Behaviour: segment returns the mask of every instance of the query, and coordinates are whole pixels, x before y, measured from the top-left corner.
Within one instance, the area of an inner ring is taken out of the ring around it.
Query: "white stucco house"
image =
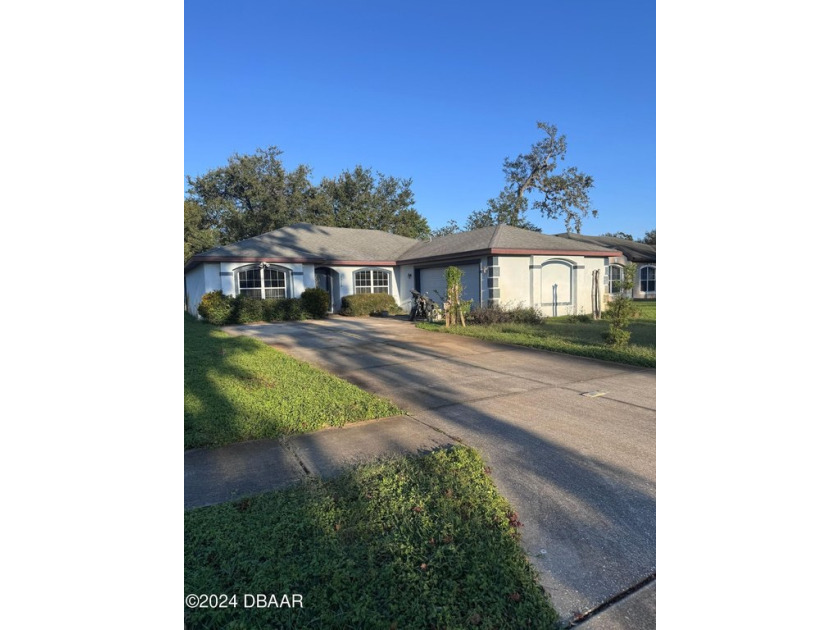
[[[328,227],[299,223],[252,238],[206,251],[189,259],[185,266],[185,308],[195,316],[202,296],[208,292],[220,290],[227,295],[245,294],[263,298],[278,297],[299,297],[305,288],[318,287],[328,290],[332,299],[332,312],[339,312],[342,296],[359,293],[389,293],[406,312],[411,308],[411,290],[416,289],[440,303],[445,292],[444,269],[454,264],[463,270],[464,300],[472,299],[476,305],[517,303],[538,308],[547,316],[592,312],[593,281],[598,270],[602,292],[611,263],[624,255],[616,248],[563,236],[553,236],[503,225],[488,227],[429,240],[420,241],[375,230]]]

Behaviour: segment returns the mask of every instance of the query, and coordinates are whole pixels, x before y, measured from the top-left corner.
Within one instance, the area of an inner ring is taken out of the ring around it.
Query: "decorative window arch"
[[[624,279],[624,267],[617,264],[610,264],[606,271],[605,281],[607,289],[607,293],[611,295],[617,295],[621,293],[621,284]]]
[[[539,301],[542,308],[552,316],[563,314],[559,307],[574,307],[576,291],[576,267],[575,262],[560,258],[552,258],[542,263],[540,277],[540,297]]]
[[[289,297],[290,293],[289,270],[284,267],[263,263],[237,268],[234,272],[236,283],[236,295],[243,295],[259,299],[282,298]]]
[[[367,293],[383,293],[390,294],[390,271],[379,269],[363,269],[354,273],[354,294]]]
[[[655,273],[656,269],[655,266],[644,266],[640,271],[640,288],[642,292],[648,293],[655,293],[656,289],[656,280]]]

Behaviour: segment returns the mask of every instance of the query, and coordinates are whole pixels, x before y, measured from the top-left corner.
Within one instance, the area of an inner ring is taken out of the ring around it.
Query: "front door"
[[[332,286],[332,270],[325,268],[316,268],[315,273],[316,287],[327,291],[330,297],[330,312],[334,312],[334,300]]]

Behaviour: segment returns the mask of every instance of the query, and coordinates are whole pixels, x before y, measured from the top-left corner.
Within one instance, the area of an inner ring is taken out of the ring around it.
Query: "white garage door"
[[[441,304],[446,293],[445,266],[420,270],[420,293],[427,293],[436,303]],[[480,274],[479,263],[470,265],[455,265],[464,272],[462,280],[463,287],[462,300],[474,300],[473,305],[478,307],[480,299]]]

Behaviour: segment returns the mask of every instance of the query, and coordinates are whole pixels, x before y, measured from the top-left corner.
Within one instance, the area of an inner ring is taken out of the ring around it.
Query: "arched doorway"
[[[330,296],[330,308],[329,312],[333,313],[338,311],[340,307],[338,303],[338,275],[336,271],[327,267],[317,267],[315,270],[316,287],[324,290],[328,292]]]

